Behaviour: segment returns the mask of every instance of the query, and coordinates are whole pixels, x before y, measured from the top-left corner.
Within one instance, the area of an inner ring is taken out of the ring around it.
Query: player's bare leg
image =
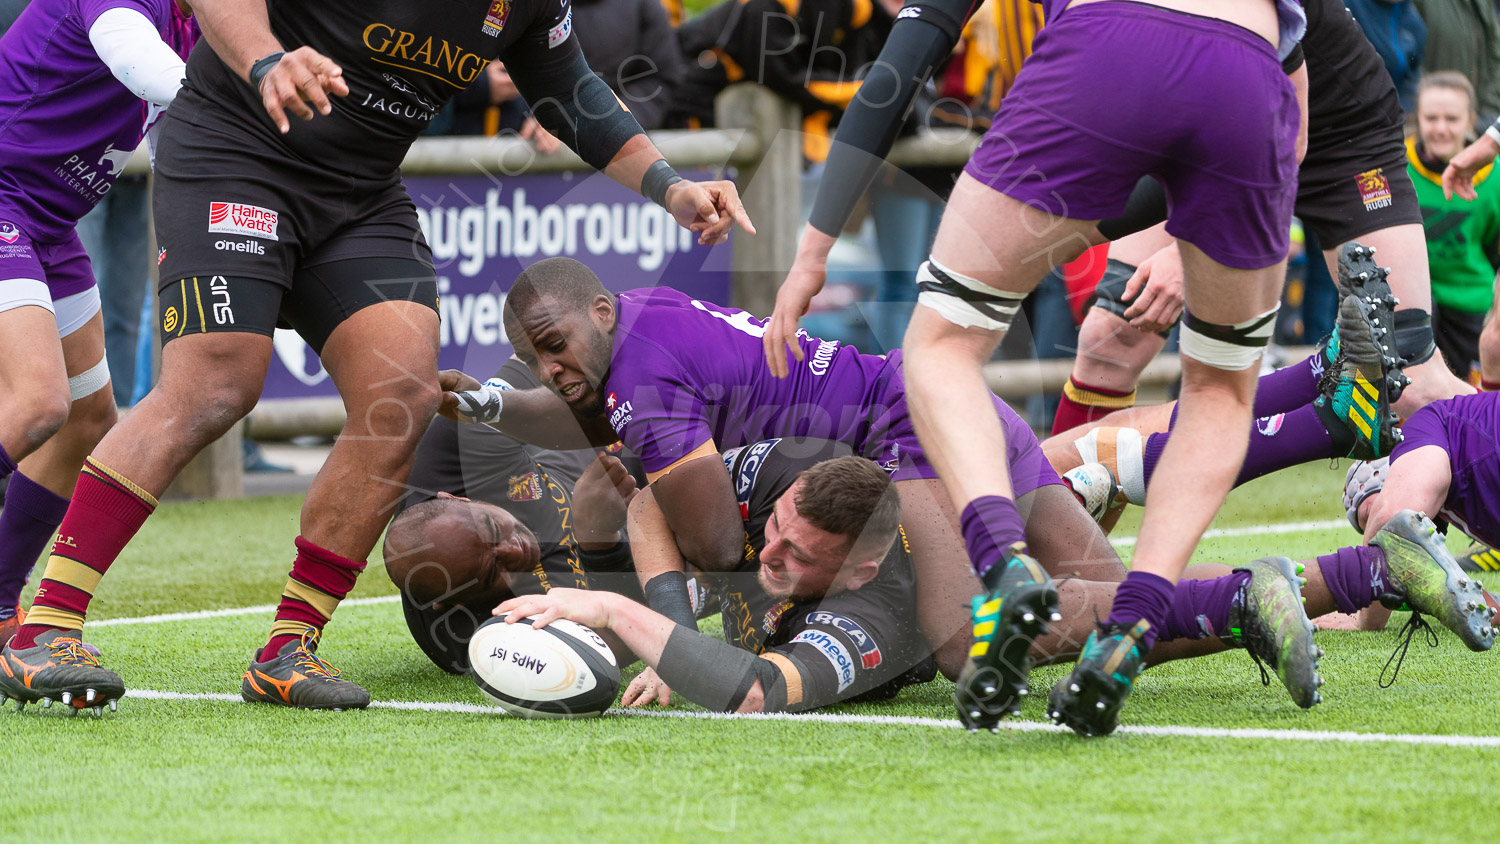
[[[15,465],[42,445],[66,424],[70,407],[64,358],[54,314],[40,306],[28,305],[0,312],[0,446],[3,450],[0,467],[12,472]]]
[[[29,616],[0,657],[10,677],[51,660],[50,676],[37,673],[29,687],[28,699],[62,699],[65,694],[75,706],[96,706],[123,694],[123,683],[84,650],[79,636],[91,597],[103,575],[156,507],[157,499],[190,459],[234,425],[255,405],[272,352],[270,337],[245,333],[210,333],[178,337],[164,347],[160,381],[141,403],[106,435],[86,461]]]
[[[1392,270],[1387,280],[1399,301],[1398,311],[1416,308],[1432,313],[1431,286],[1426,237],[1420,223],[1390,227],[1360,236],[1357,242],[1376,249],[1375,262]],[[1402,370],[1412,382],[1393,405],[1396,412],[1403,420],[1429,402],[1475,392],[1474,388],[1452,374],[1443,359],[1441,351],[1435,351],[1431,359],[1421,364],[1407,366]],[[1340,247],[1324,251],[1330,269],[1337,270]]]
[[[242,695],[245,700],[314,709],[364,708],[370,697],[360,685],[339,678],[339,671],[315,653],[322,629],[354,584],[404,488],[416,445],[442,398],[437,385],[438,316],[431,306],[400,300],[362,308],[333,329],[321,356],[344,402],[347,416],[343,430],[309,491],[302,512],[302,531],[296,542],[297,554],[267,641],[243,676]]]
[[[1195,321],[1216,327],[1202,329],[1240,342],[1192,340],[1184,343],[1183,386],[1174,433],[1156,469],[1173,482],[1150,485],[1146,497],[1147,505],[1131,573],[1119,591],[1107,627],[1109,634],[1092,640],[1074,674],[1054,691],[1052,708],[1060,720],[1089,735],[1111,732],[1129,688],[1170,608],[1172,590],[1202,536],[1234,482],[1244,459],[1258,371],[1259,353],[1270,333],[1265,329],[1278,304],[1284,261],[1259,270],[1237,270],[1219,265],[1184,240],[1180,244],[1186,279],[1186,308]]]

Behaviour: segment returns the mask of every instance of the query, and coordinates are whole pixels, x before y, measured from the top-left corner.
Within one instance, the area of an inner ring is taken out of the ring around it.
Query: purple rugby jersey
[[[699,301],[669,287],[630,290],[617,295],[618,318],[609,373],[598,391],[605,396],[605,411],[617,436],[640,458],[647,472],[661,471],[711,440],[719,451],[777,437],[813,437],[843,442],[881,465],[896,480],[937,477],[914,433],[907,408],[900,351],[885,357],[861,354],[851,347],[797,333],[805,361],[792,364],[787,379],[775,379],[764,364],[763,323],[745,312]],[[997,396],[993,402],[1005,433],[1014,494],[1021,496],[1043,485],[1060,483],[1028,425]]]
[[[1428,445],[1436,445],[1448,453],[1452,477],[1448,494],[1440,512],[1441,516],[1473,538],[1492,546],[1500,546],[1500,392],[1486,392],[1433,402],[1412,415],[1402,427],[1405,439],[1394,447],[1391,458],[1393,463],[1406,453]]]
[[[88,30],[103,12],[117,7],[138,10],[154,23],[166,43],[175,45],[172,0],[34,0],[0,40],[0,219],[17,227],[24,236],[44,244],[70,239],[76,221],[93,208],[106,194],[161,109],[139,99],[112,75],[89,41]],[[81,291],[77,289],[60,290],[53,286],[54,299]]]

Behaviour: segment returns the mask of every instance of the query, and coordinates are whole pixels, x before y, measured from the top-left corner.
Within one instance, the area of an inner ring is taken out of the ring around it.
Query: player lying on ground
[[[914,549],[919,620],[944,675],[955,677],[969,658],[966,603],[979,589],[979,581],[965,563],[959,519],[912,431],[899,352],[881,359],[831,341],[799,336],[806,359],[786,380],[772,377],[760,363],[762,324],[747,313],[699,301],[665,287],[610,294],[587,267],[572,259],[556,258],[535,263],[519,276],[507,298],[505,317],[509,338],[547,390],[511,391],[488,389],[460,397],[451,393],[444,402],[525,441],[544,446],[576,444],[580,429],[596,447],[619,440],[642,461],[655,496],[690,564],[707,572],[732,571],[742,563],[743,547],[734,490],[718,458],[719,450],[784,436],[836,439],[881,465],[895,480]],[[1018,500],[1032,516],[1028,538],[1040,559],[1068,561],[1081,572],[1096,565],[1119,566],[1114,551],[1048,465],[1028,425],[993,396],[985,410],[1010,431],[1007,455]],[[653,596],[652,607],[673,618],[692,617],[681,592]],[[479,383],[459,373],[444,373],[445,390],[477,389]]]
[[[842,445],[782,439],[731,450],[722,455],[745,515],[745,561],[735,574],[704,576],[722,605],[725,637],[743,653],[621,596],[563,590],[517,599],[500,607],[519,616],[541,613],[611,629],[657,671],[643,672],[624,693],[626,706],[667,699],[669,686],[709,708],[742,711],[811,708],[855,695],[900,675],[896,688],[913,679],[903,671],[928,652],[915,625],[908,540],[894,525],[889,481],[871,463],[850,456]],[[1149,659],[1154,662],[1202,655],[1241,645],[1274,668],[1298,703],[1307,707],[1318,701],[1317,651],[1298,599],[1301,567],[1283,558],[1267,558],[1236,569],[1214,565],[1194,567],[1176,589],[1170,619]],[[1091,583],[1071,576],[1057,581],[1063,618],[1042,637],[1015,635],[1035,606],[1025,601],[983,611],[1000,630],[993,672],[975,683],[997,687],[986,699],[962,701],[961,719],[972,728],[993,725],[1025,695],[1030,663],[1074,660],[1097,615],[1110,601],[1117,583]],[[1442,566],[1424,547],[1408,548],[1414,525],[1383,532],[1380,542],[1399,549],[1398,563],[1383,575],[1382,590],[1371,591],[1371,571],[1387,571],[1384,554],[1329,558],[1308,564],[1308,582],[1302,592],[1309,610],[1319,614],[1392,596],[1457,617],[1442,596],[1407,588],[1410,583],[1429,583]],[[685,567],[670,529],[648,490],[631,504],[630,537],[639,576]],[[800,701],[780,698],[790,690],[800,690]]]
[[[1406,381],[1388,349],[1392,341],[1391,297],[1384,270],[1374,266],[1355,243],[1346,248],[1340,269],[1349,291],[1341,302],[1338,325],[1315,357],[1328,363],[1321,377],[1300,363],[1263,377],[1257,391],[1246,459],[1236,479],[1236,486],[1268,473],[1315,460],[1348,456],[1368,460],[1388,454],[1401,435],[1389,406]],[[1172,402],[1160,405],[1125,409],[1043,441],[1043,449],[1052,465],[1085,501],[1086,510],[1102,520],[1117,503],[1144,504],[1150,481],[1176,421],[1177,405]],[[1118,516],[1117,510],[1108,517],[1109,526]]]
[[[402,503],[386,534],[384,546],[385,571],[401,592],[404,615],[416,643],[436,665],[454,674],[468,673],[467,643],[477,625],[488,619],[494,606],[511,596],[544,591],[554,586],[609,588],[639,595],[623,535],[626,502],[636,489],[636,480],[619,459],[599,460],[594,450],[558,451],[535,449],[486,426],[461,425],[440,416],[432,421],[418,446]],[[512,357],[496,375],[502,382],[523,389],[538,386],[528,370]]]
[[[518,0],[500,5],[339,0],[317,3],[203,0],[196,8],[207,39],[189,59],[186,88],[167,116],[153,198],[160,246],[163,354],[160,380],[143,402],[98,445],[61,529],[69,553],[51,558],[31,616],[4,652],[4,659],[38,673],[22,696],[32,699],[124,687],[117,674],[96,666],[53,665],[53,638],[76,638],[97,582],[155,508],[156,500],[191,458],[248,413],[260,396],[277,323],[291,324],[319,355],[345,403],[347,423],[306,497],[292,571],[267,638],[243,676],[244,699],[303,708],[361,708],[370,696],[314,653],[323,628],[358,577],[409,472],[412,451],[439,403],[437,286],[430,255],[398,168],[411,144],[443,106],[492,60],[501,59],[541,123],[596,169],[664,206],[703,243],[720,243],[735,223],[751,229],[732,183],[682,181],[580,54],[565,0]]]
[[[1486,392],[1432,403],[1411,417],[1403,427],[1407,437],[1395,448],[1386,465],[1379,461],[1352,465],[1347,477],[1344,503],[1351,523],[1369,539],[1373,529],[1397,511],[1409,509],[1430,514],[1490,548],[1500,546],[1500,393]],[[1488,569],[1494,554],[1486,548],[1469,552],[1482,560],[1471,563],[1470,569]],[[1385,615],[1371,612],[1361,627],[1384,626]]]
[[[1290,72],[1302,67],[1307,79],[1306,153],[1298,169],[1295,214],[1319,239],[1332,272],[1341,246],[1356,239],[1378,250],[1379,260],[1393,268],[1390,283],[1398,299],[1396,341],[1415,386],[1404,393],[1395,408],[1403,418],[1430,401],[1473,391],[1450,373],[1435,349],[1430,317],[1432,294],[1422,210],[1406,166],[1405,119],[1393,85],[1378,54],[1340,0],[1306,0],[1307,30],[1299,48],[1282,65]],[[1134,244],[1122,251],[1110,247],[1108,267],[1097,288],[1099,306],[1090,309],[1080,330],[1078,357],[1058,409],[1053,433],[1060,433],[1132,403],[1140,373],[1161,349],[1165,338],[1156,335],[1169,322],[1150,312],[1158,284],[1180,288],[1183,264],[1175,246],[1157,245],[1162,250],[1144,258]],[[1166,218],[1166,200],[1158,184],[1139,187],[1131,218],[1100,229],[1131,230]],[[1319,374],[1327,362],[1315,356],[1299,365]],[[1127,282],[1144,287],[1137,298],[1125,296]],[[1257,396],[1276,385],[1262,383]]]
[[[10,477],[0,521],[0,646],[11,638],[23,618],[17,606],[25,581],[62,520],[87,455],[117,420],[105,350],[100,295],[88,258],[75,231],[76,223],[109,191],[131,155],[180,88],[185,58],[197,36],[187,2],[168,0],[34,0],[0,40],[0,161],[0,356],[0,479]],[[54,637],[56,660],[89,668],[92,659],[76,636]],[[76,691],[80,706],[118,697],[122,690],[108,684]]]

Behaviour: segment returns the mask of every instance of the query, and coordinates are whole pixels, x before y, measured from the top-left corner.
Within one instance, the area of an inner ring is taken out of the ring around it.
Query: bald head
[[[412,601],[423,606],[436,603],[442,605],[497,603],[511,595],[505,572],[528,570],[540,561],[535,536],[504,509],[491,504],[450,497],[441,497],[409,507],[392,521],[383,548],[386,570],[393,583]]]

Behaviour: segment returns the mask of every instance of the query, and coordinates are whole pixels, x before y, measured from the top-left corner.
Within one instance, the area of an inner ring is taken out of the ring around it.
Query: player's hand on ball
[[[1183,306],[1183,272],[1181,256],[1177,244],[1173,243],[1146,259],[1127,282],[1122,298],[1130,303],[1123,315],[1137,330],[1148,333],[1156,333],[1169,329],[1180,317]]]
[[[611,605],[612,593],[565,588],[554,588],[544,595],[528,595],[510,599],[502,603],[493,611],[494,615],[502,617],[510,624],[527,617],[534,618],[533,627],[540,628],[557,619],[564,618],[597,630],[609,628],[612,620]]]
[[[654,701],[661,706],[668,706],[671,702],[671,689],[657,675],[654,669],[648,667],[633,679],[621,697],[621,705],[628,707],[637,707],[644,706]]]
[[[327,57],[309,47],[304,46],[285,53],[270,69],[261,81],[259,91],[265,109],[283,134],[291,128],[286,114],[288,110],[302,119],[312,120],[316,113],[327,115],[332,111],[328,95],[347,96],[349,88],[342,76],[342,68]]]
[[[737,222],[748,234],[755,234],[756,230],[742,204],[735,185],[728,180],[697,182],[683,180],[672,185],[666,192],[666,207],[679,224],[699,235],[699,245],[715,245],[727,241],[729,229]]]

